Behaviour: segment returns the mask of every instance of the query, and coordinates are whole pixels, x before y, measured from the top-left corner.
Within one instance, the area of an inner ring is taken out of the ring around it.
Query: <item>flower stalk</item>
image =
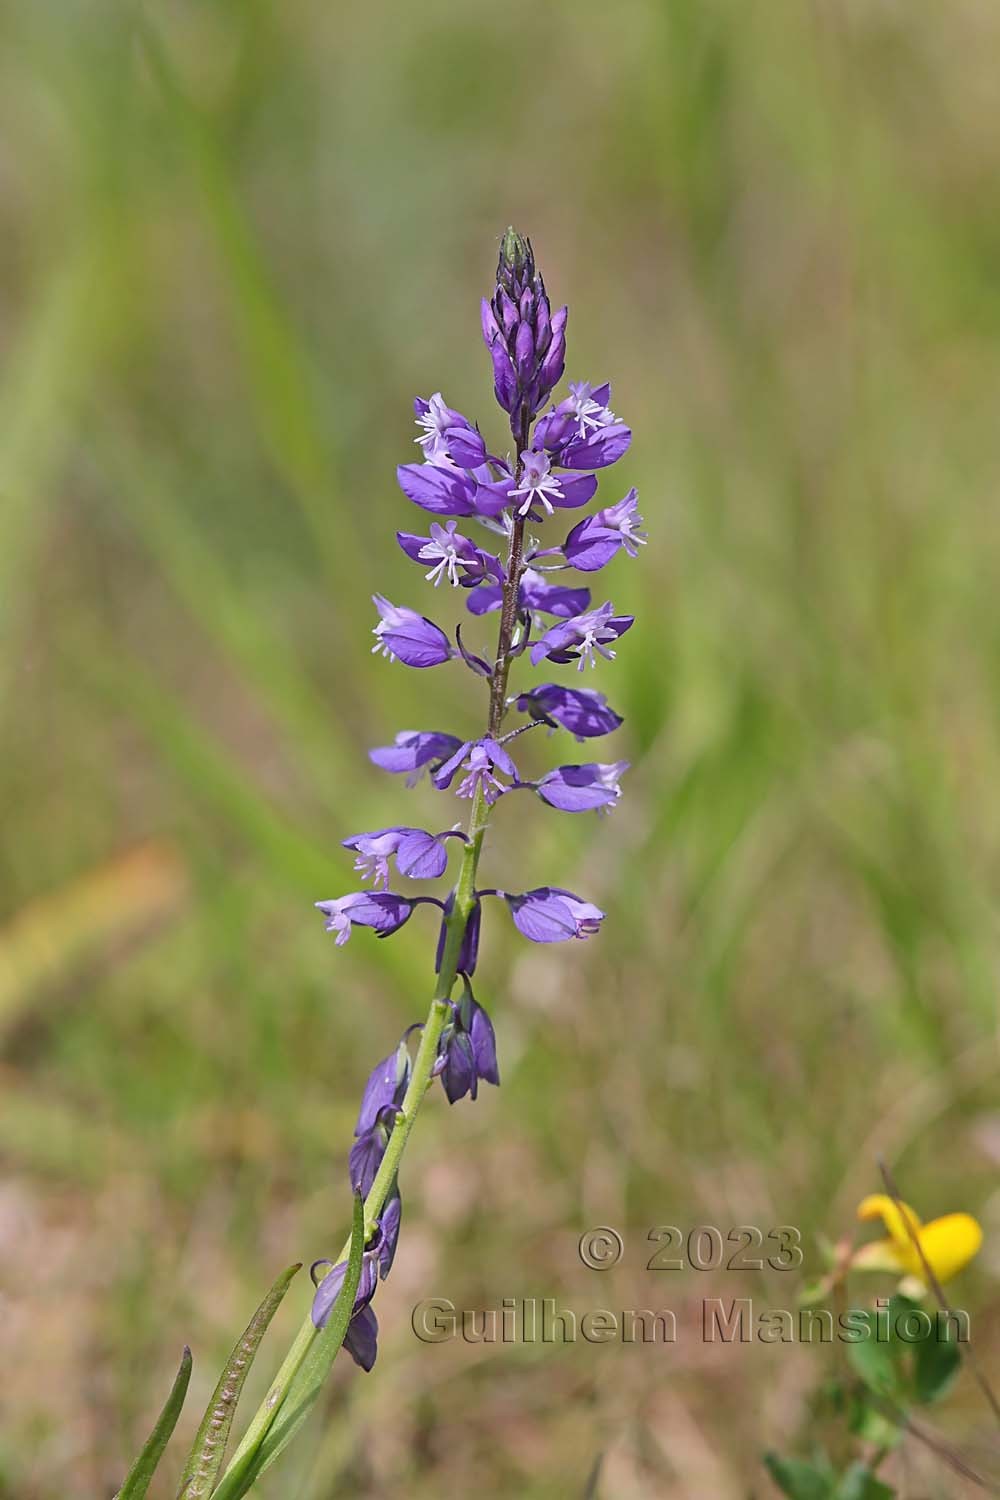
[[[434,989],[428,1013],[373,1070],[365,1089],[348,1166],[356,1201],[356,1230],[335,1263],[316,1263],[314,1302],[220,1484],[226,1500],[246,1492],[241,1475],[254,1473],[254,1455],[296,1421],[298,1395],[268,1438],[290,1392],[298,1391],[331,1316],[346,1324],[344,1346],[366,1370],[376,1358],[377,1321],[370,1305],[379,1281],[391,1268],[401,1217],[399,1170],[419,1111],[435,1076],[451,1103],[499,1079],[492,1022],[472,992],[484,897],[501,898],[519,931],[533,943],[586,937],[598,930],[604,913],[568,891],[543,885],[519,894],[477,888],[479,866],[494,805],[510,790],[530,789],[549,807],[572,814],[613,805],[626,762],[560,766],[537,781],[525,781],[505,746],[538,724],[569,731],[580,741],[615,730],[622,721],[599,692],[549,683],[507,696],[513,660],[593,665],[633,623],[607,603],[592,610],[590,589],[549,583],[547,573],[573,568],[594,573],[622,550],[631,557],[645,537],[636,531],[635,492],[577,524],[562,545],[540,545],[527,529],[589,502],[598,487],[594,470],[610,465],[626,451],[632,435],[609,408],[610,387],[572,384],[568,398],[539,415],[564,370],[566,308],[552,312],[530,243],[510,228],[502,239],[494,294],[482,307],[482,330],[493,365],[495,395],[509,420],[513,459],[490,454],[480,429],[436,394],[414,404],[422,462],[400,465],[398,483],[409,500],[435,517],[426,536],[400,531],[397,541],[435,589],[444,582],[464,592],[471,615],[500,611],[492,665],[421,613],[376,594],[375,651],[409,668],[426,669],[458,659],[489,683],[488,711],[482,739],[468,740],[435,731],[401,731],[393,744],[370,752],[376,765],[414,781],[425,768],[442,793],[463,770],[456,795],[471,799],[465,832],[435,833],[401,824],[344,839],[375,888],[317,903],[340,946],[361,926],[387,938],[428,903],[442,909]],[[433,879],[445,873],[451,836],[461,840],[460,864],[448,900],[389,891],[390,860],[407,879]],[[464,533],[477,523],[508,538],[503,559]],[[503,732],[511,712],[526,714],[526,722]],[[353,1311],[340,1307],[349,1281]],[[409,1038],[416,1031],[420,1037],[412,1056]]]

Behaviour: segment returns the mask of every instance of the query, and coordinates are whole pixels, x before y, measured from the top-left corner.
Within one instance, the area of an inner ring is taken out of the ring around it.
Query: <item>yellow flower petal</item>
[[[881,1217],[892,1240],[904,1254],[908,1252],[915,1254],[912,1237],[903,1216],[904,1212],[914,1230],[919,1231],[921,1227],[921,1221],[912,1208],[904,1203],[897,1204],[893,1198],[887,1195],[875,1194],[867,1197],[858,1205],[857,1216],[860,1220],[869,1220]]]
[[[983,1237],[981,1226],[970,1214],[954,1213],[934,1220],[924,1226],[919,1233],[921,1247],[928,1262],[940,1282],[947,1282],[966,1266],[980,1250]],[[911,1246],[912,1257],[908,1263],[911,1273],[926,1280],[926,1274],[915,1247]]]
[[[951,1279],[973,1259],[981,1247],[983,1232],[977,1221],[966,1213],[949,1214],[923,1225],[908,1204],[896,1204],[889,1195],[870,1195],[859,1205],[858,1216],[860,1220],[883,1219],[891,1237],[859,1247],[851,1258],[851,1269],[866,1271],[884,1271],[906,1276],[923,1285],[928,1280],[924,1257],[940,1283]],[[908,1231],[906,1217],[919,1237],[923,1258]]]

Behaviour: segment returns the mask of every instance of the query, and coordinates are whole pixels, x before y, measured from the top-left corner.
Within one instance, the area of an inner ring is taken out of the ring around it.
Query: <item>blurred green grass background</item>
[[[1000,1120],[994,1079],[1000,866],[1000,439],[1000,152],[994,94],[1000,11],[974,0],[941,7],[888,0],[655,0],[323,5],[303,0],[178,0],[139,11],[111,0],[42,1],[0,14],[0,690],[4,799],[0,949],[0,1232],[6,1354],[0,1493],[23,1500],[112,1493],[188,1339],[197,1363],[187,1431],[233,1337],[280,1266],[338,1247],[349,1212],[342,1163],[366,1071],[426,1004],[431,934],[418,919],[390,943],[333,948],[309,903],[351,888],[347,832],[437,813],[432,794],[380,778],[364,752],[403,726],[476,730],[482,705],[465,673],[409,673],[369,657],[373,589],[412,605],[428,599],[391,535],[417,518],[394,486],[393,465],[413,456],[410,399],[439,389],[501,440],[477,318],[506,222],[531,234],[554,300],[571,302],[569,375],[610,380],[636,442],[605,493],[638,484],[651,540],[638,565],[615,564],[608,587],[639,624],[594,680],[628,720],[613,749],[634,764],[613,820],[564,820],[526,803],[502,809],[484,866],[492,884],[569,883],[608,909],[604,933],[579,951],[525,950],[502,920],[489,925],[479,990],[497,1023],[504,1083],[473,1106],[428,1102],[406,1160],[401,1255],[379,1299],[382,1350],[372,1378],[338,1367],[327,1410],[260,1491],[267,1496],[575,1496],[603,1451],[602,1496],[734,1497],[767,1492],[758,1450],[799,1442],[809,1394],[829,1370],[818,1349],[709,1348],[691,1331],[672,1348],[420,1345],[408,1322],[420,1296],[491,1308],[506,1296],[552,1296],[573,1307],[672,1306],[687,1329],[707,1294],[789,1305],[796,1278],[646,1273],[651,1225],[797,1224],[813,1271],[816,1233],[842,1234],[883,1153],[921,1214],[968,1208],[986,1223],[986,1250],[960,1287],[988,1366],[1000,1267]],[[575,1242],[589,1224],[618,1225],[627,1243],[621,1267],[603,1277],[579,1265]],[[256,1392],[307,1301],[297,1286],[264,1349]],[[949,1408],[956,1434],[976,1437],[980,1407],[963,1386]],[[956,1494],[954,1478],[932,1469],[919,1493]]]

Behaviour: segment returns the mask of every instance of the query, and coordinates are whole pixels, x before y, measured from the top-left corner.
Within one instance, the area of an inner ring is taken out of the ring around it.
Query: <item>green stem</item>
[[[438,980],[413,1065],[411,1076],[381,1163],[364,1203],[365,1239],[369,1240],[395,1179],[411,1131],[431,1078],[441,1036],[450,1015],[449,999],[456,980],[463,936],[475,903],[476,875],[491,811],[479,781],[473,798],[452,909],[446,920],[447,933]],[[511,648],[517,617],[517,595],[523,564],[524,518],[515,518],[511,534],[496,656],[491,678],[487,735],[497,737],[504,717]],[[249,1449],[258,1445],[273,1422],[317,1334],[310,1315],[303,1322],[269,1390],[226,1469],[224,1479]],[[518,436],[522,450],[527,446],[527,422]],[[347,1259],[349,1239],[337,1260]],[[515,475],[521,475],[520,460]]]

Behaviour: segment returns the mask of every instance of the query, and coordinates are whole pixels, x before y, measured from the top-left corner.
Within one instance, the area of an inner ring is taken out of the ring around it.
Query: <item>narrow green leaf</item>
[[[351,1245],[345,1282],[326,1324],[314,1343],[291,1385],[288,1396],[260,1449],[254,1472],[254,1481],[273,1463],[294,1437],[309,1415],[344,1340],[353,1312],[355,1296],[360,1278],[364,1239],[364,1211],[360,1195],[356,1195]]]
[[[185,1398],[192,1367],[191,1350],[185,1345],[179,1369],[166,1402],[151,1433],[114,1500],[144,1500],[148,1487],[175,1426]]]
[[[859,1462],[851,1465],[842,1476],[836,1491],[836,1500],[891,1500],[896,1492],[878,1480],[868,1466]]]
[[[293,1278],[302,1265],[296,1264],[286,1270],[278,1277],[261,1303],[228,1358],[194,1440],[179,1487],[177,1500],[200,1500],[211,1493],[222,1467],[226,1446],[243,1386],[264,1335]]]
[[[764,1463],[778,1488],[791,1500],[831,1500],[833,1493],[832,1482],[830,1476],[814,1465],[801,1460],[783,1458],[773,1452],[764,1456]]]
[[[298,1369],[293,1373],[285,1390],[274,1390],[253,1421],[211,1500],[240,1500],[293,1438],[309,1413],[347,1333],[360,1280],[364,1247],[364,1210],[361,1196],[356,1193],[349,1255],[343,1285],[324,1328],[313,1339]]]

